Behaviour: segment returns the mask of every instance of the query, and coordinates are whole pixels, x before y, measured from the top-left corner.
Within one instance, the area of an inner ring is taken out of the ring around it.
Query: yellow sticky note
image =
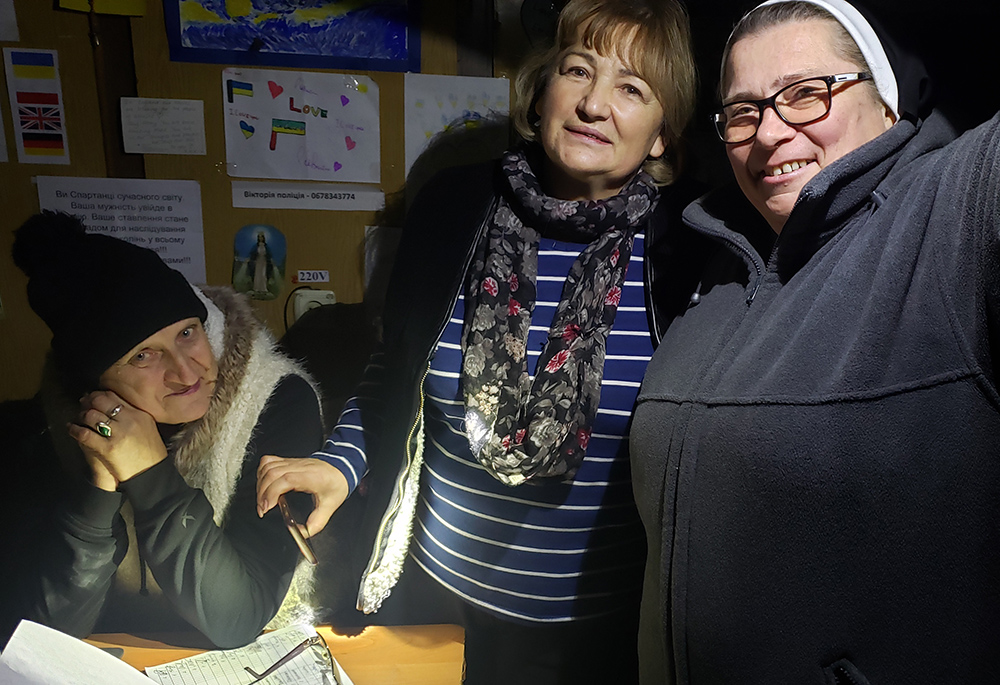
[[[91,12],[91,6],[93,2],[93,11],[102,14],[110,14],[132,16],[144,16],[146,11],[146,0],[59,0],[59,8],[87,12]]]

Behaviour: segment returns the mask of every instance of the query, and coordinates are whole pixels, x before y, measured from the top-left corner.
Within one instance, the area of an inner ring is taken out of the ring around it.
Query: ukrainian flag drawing
[[[276,146],[277,135],[280,133],[296,135],[305,135],[306,130],[305,126],[305,122],[281,119],[272,119],[272,131],[270,141],[270,150],[275,150]]]
[[[234,103],[234,95],[253,97],[253,84],[248,82],[243,82],[230,79],[227,79],[227,94],[229,103]]]
[[[22,79],[57,79],[53,52],[38,52],[10,51],[10,60],[13,76]]]

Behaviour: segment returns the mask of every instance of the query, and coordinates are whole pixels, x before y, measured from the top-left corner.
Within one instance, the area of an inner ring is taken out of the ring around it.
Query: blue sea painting
[[[164,0],[167,29],[171,39],[171,57],[176,60],[295,66],[392,70],[419,70],[419,31],[415,24],[414,0]]]

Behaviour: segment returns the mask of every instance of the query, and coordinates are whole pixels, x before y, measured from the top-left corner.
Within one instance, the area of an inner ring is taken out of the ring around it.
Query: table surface
[[[335,632],[330,627],[318,626],[317,630],[325,639],[331,652],[355,685],[458,685],[461,681],[464,647],[464,632],[459,625],[426,625],[422,626],[370,626],[353,636],[349,631]],[[140,637],[123,633],[94,634],[85,641],[100,647],[120,647],[124,649],[122,660],[140,670],[148,666],[157,665],[200,653],[205,650],[175,646],[185,641],[179,636]]]

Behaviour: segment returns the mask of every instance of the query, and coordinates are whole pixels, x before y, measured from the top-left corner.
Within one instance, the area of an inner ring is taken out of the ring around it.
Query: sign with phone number
[[[378,187],[365,184],[345,184],[232,181],[232,199],[234,207],[251,208],[297,209],[343,211],[380,211],[384,206],[384,195]]]

